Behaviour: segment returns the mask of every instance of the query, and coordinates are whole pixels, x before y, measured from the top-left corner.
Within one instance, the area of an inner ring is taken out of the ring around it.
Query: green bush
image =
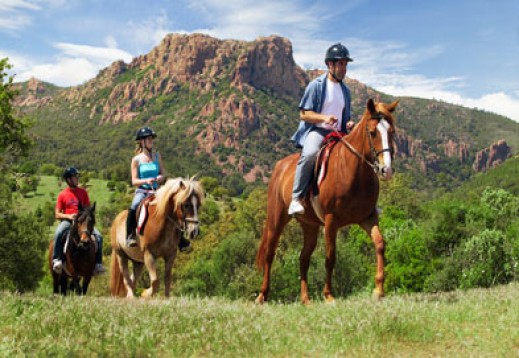
[[[20,292],[33,290],[37,287],[40,280],[44,274],[43,269],[46,256],[44,253],[49,244],[49,236],[47,233],[47,228],[35,215],[31,214],[19,216],[6,212],[0,215],[0,261],[2,264],[0,267],[0,279],[1,289],[15,289]]]
[[[511,257],[509,252],[506,253],[504,243],[508,240],[502,231],[486,229],[479,234],[472,237],[461,248],[463,261],[460,284],[460,288],[489,287],[496,284],[508,282],[511,273],[510,268]]]

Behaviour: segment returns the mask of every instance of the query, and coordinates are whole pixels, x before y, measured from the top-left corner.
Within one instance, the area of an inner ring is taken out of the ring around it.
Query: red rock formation
[[[486,171],[487,169],[492,168],[500,164],[507,159],[511,157],[511,148],[507,144],[505,140],[500,140],[493,144],[489,147],[482,150],[476,153],[476,157],[473,165],[473,169],[478,172]]]

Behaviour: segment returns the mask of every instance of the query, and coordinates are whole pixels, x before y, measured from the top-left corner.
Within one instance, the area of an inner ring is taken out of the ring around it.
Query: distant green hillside
[[[475,175],[451,193],[450,193],[445,196],[465,201],[470,202],[479,200],[481,194],[486,187],[489,187],[497,189],[503,189],[515,195],[519,195],[519,156],[515,156],[498,166],[483,173],[479,173]]]
[[[38,207],[42,208],[46,203],[50,202],[54,208],[57,196],[66,186],[61,180],[53,176],[41,176],[36,192],[30,192],[25,198],[18,194],[17,193],[16,202],[16,210],[19,212],[28,212],[36,210]],[[92,203],[95,201],[98,208],[108,205],[112,193],[107,187],[107,181],[98,179],[90,179],[87,186],[87,190]]]

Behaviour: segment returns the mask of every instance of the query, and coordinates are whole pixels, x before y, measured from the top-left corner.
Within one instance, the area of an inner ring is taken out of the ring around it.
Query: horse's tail
[[[111,295],[115,297],[126,297],[126,288],[125,288],[122,274],[120,270],[118,256],[113,250],[112,254],[111,269],[111,278],[110,282],[111,290]]]
[[[120,226],[121,219],[121,215],[118,215],[114,220],[111,230],[112,257],[111,261],[111,265],[110,269],[111,275],[110,281],[111,295],[117,297],[125,297],[127,293],[125,285],[124,286],[123,276],[120,269],[119,260],[118,254],[116,253],[117,249],[117,227]]]
[[[264,267],[268,245],[267,229],[268,223],[265,223],[265,226],[263,232],[261,241],[258,250],[256,257],[256,265],[259,270],[262,271]]]
[[[286,225],[290,219],[287,212],[287,207],[283,200],[282,194],[279,188],[282,187],[278,184],[279,178],[279,171],[277,167],[276,168],[269,184],[267,206],[267,214],[262,236],[256,257],[256,264],[259,270],[262,271],[267,263],[271,264],[277,248],[282,230]]]

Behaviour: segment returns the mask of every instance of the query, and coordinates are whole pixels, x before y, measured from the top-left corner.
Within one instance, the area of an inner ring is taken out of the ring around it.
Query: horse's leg
[[[301,302],[306,305],[311,304],[308,293],[308,280],[307,276],[310,264],[310,260],[311,256],[315,249],[317,243],[317,239],[320,226],[303,223],[301,224],[303,230],[304,238],[304,244],[300,256],[301,295]]]
[[[273,206],[268,208],[268,213],[264,230],[257,256],[257,264],[259,268],[263,270],[263,281],[259,295],[256,299],[256,303],[261,304],[267,301],[270,284],[270,277],[272,264],[274,259],[280,236],[284,228],[290,219],[288,215],[287,210],[281,203],[276,203]]]
[[[360,225],[368,234],[371,238],[373,242],[375,247],[377,266],[377,270],[375,278],[375,288],[373,292],[373,296],[378,299],[382,298],[384,295],[384,283],[385,275],[384,270],[385,260],[384,256],[385,250],[385,245],[384,240],[379,228],[378,224],[378,220],[375,216],[375,218],[371,218],[364,222]]]
[[[154,256],[148,250],[144,250],[144,261],[149,274],[150,280],[150,287],[142,292],[141,296],[147,298],[154,296],[158,292],[159,284],[156,267],[156,261]]]
[[[85,295],[86,295],[92,276],[85,276],[87,277],[83,277],[82,286],[82,294]]]
[[[170,296],[170,292],[172,280],[172,269],[175,259],[175,255],[173,255],[166,258],[164,258],[165,263],[164,272],[165,295],[165,297],[169,297]]]
[[[332,275],[336,260],[336,237],[338,229],[337,225],[334,222],[334,216],[330,214],[325,216],[325,245],[326,257],[325,261],[326,273],[326,279],[324,288],[323,292],[325,299],[326,303],[334,303],[334,298],[332,294]]]
[[[118,255],[118,258],[119,268],[123,278],[123,282],[126,288],[127,293],[126,298],[132,298],[134,297],[134,293],[135,285],[131,278],[130,277],[128,265],[128,259],[124,254],[122,255]]]
[[[68,285],[67,279],[63,273],[61,276],[60,274],[60,284],[61,294],[64,296],[66,296],[67,292],[67,283]]]
[[[133,284],[133,289],[135,293],[136,286],[138,281],[142,274],[144,268],[144,264],[139,262],[133,262],[133,272],[131,276],[131,280]]]
[[[60,292],[60,276],[53,272],[52,274],[53,282],[53,293],[55,294],[59,294]]]

